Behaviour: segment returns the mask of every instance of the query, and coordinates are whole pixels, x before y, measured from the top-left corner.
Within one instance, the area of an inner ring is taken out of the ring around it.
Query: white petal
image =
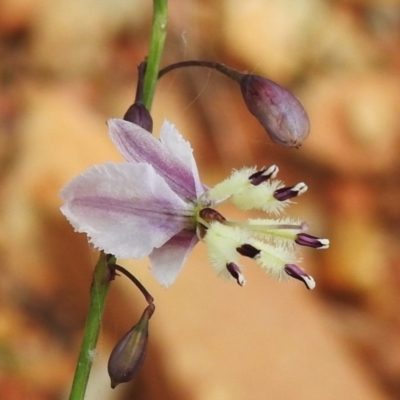
[[[184,202],[180,197],[171,190],[163,178],[157,175],[152,166],[145,164],[132,164],[126,163],[120,164],[108,163],[103,165],[92,167],[66,185],[59,195],[65,202],[61,210],[77,231],[86,233],[95,247],[100,249],[119,258],[141,258],[149,255],[153,249],[161,246],[171,238],[183,229],[190,229],[192,222],[193,206]]]
[[[141,127],[133,123],[118,119],[112,119],[108,121],[110,136],[117,148],[128,162],[133,163],[147,163],[153,166],[158,175],[164,178],[173,191],[178,194],[181,198],[188,200],[192,200],[197,197],[196,190],[196,179],[193,175],[192,170],[181,158],[175,155],[175,151],[167,147],[163,143]]]
[[[167,287],[171,285],[175,280],[183,266],[189,254],[198,241],[198,239],[195,233],[190,231],[183,231],[172,238],[160,248],[154,250],[149,256],[152,264],[152,273],[160,284]]]
[[[167,148],[179,158],[191,169],[193,177],[195,182],[197,198],[204,192],[204,187],[201,183],[197,167],[193,154],[193,149],[188,141],[184,140],[182,136],[176,128],[174,124],[166,120],[165,120],[161,128],[160,137],[161,142],[164,143]]]

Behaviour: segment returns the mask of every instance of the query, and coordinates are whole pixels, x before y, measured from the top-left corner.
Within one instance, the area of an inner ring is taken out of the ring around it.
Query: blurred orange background
[[[150,325],[150,350],[144,367],[135,381],[111,390],[106,370],[107,357],[116,341],[135,324],[146,305],[134,286],[121,277],[113,283],[86,399],[265,400],[400,399],[400,254],[399,250],[400,194],[399,142],[400,122],[400,6],[398,2],[365,0],[253,0],[187,1],[169,0],[170,17],[163,66],[183,60],[200,59],[220,61],[239,70],[261,74],[291,89],[302,101],[311,118],[311,134],[300,150],[279,148],[271,143],[263,130],[244,105],[237,85],[218,73],[202,68],[185,68],[167,74],[158,84],[153,110],[156,133],[164,119],[170,119],[193,145],[203,181],[210,186],[228,175],[233,167],[279,165],[281,178],[288,184],[305,181],[310,189],[290,209],[291,215],[309,221],[311,233],[332,239],[329,251],[304,251],[303,267],[317,279],[317,289],[309,293],[300,282],[277,283],[250,262],[246,268],[247,285],[243,288],[218,278],[209,264],[204,246],[199,243],[175,284],[169,289],[160,288],[151,275],[148,260],[123,262],[153,294],[157,308]],[[0,7],[0,309],[0,386],[2,399],[58,400],[68,397],[88,305],[91,276],[97,257],[82,234],[76,234],[60,212],[59,189],[72,178],[93,164],[122,159],[107,136],[106,119],[123,115],[135,96],[137,66],[147,54],[152,12],[151,0],[2,0]],[[226,209],[224,214],[235,217],[234,210]]]

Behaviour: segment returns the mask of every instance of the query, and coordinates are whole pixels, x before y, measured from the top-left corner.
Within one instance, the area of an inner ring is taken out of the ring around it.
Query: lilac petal
[[[162,245],[183,229],[190,229],[192,223],[193,206],[184,202],[180,197],[171,190],[163,178],[157,175],[152,166],[145,164],[122,164],[108,163],[103,165],[90,168],[82,174],[74,179],[62,189],[60,196],[66,202],[60,209],[77,231],[86,233],[95,247],[100,249],[119,258],[141,258],[149,255],[153,249]]]
[[[152,267],[152,272],[154,276],[160,284],[167,287],[171,285],[175,280],[183,266],[189,254],[198,241],[196,234],[192,231],[184,230],[172,238],[161,247],[154,250],[149,256]]]
[[[196,183],[191,169],[165,145],[148,132],[139,126],[130,122],[118,119],[111,119],[108,121],[110,137],[118,149],[127,161],[131,163],[147,163],[152,165],[157,173],[164,178],[173,191],[178,194],[181,198],[188,200],[192,200],[196,198]]]
[[[168,148],[170,152],[176,155],[192,172],[193,177],[195,185],[197,198],[204,192],[205,188],[201,183],[196,163],[193,154],[193,149],[188,141],[184,140],[182,136],[171,122],[165,120],[161,128],[160,137],[161,142]]]

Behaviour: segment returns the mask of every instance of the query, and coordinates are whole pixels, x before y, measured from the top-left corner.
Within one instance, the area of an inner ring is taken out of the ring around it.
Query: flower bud
[[[143,104],[139,102],[135,102],[135,103],[131,105],[125,114],[123,119],[127,121],[132,122],[149,132],[152,132],[153,126],[153,121],[151,116],[147,108]]]
[[[287,147],[299,147],[309,134],[310,124],[308,116],[305,110],[301,104],[291,92],[268,79],[257,75],[248,74],[250,75],[243,75],[240,81],[241,90],[245,102],[249,110],[258,120],[265,129],[270,138],[275,143]]]
[[[123,337],[114,348],[110,356],[108,363],[108,371],[111,381],[111,387],[115,388],[118,384],[130,381],[139,371],[145,359],[147,350],[148,336],[148,326],[149,320],[153,313],[155,308],[154,304],[150,304],[143,313],[138,323],[127,333]]]

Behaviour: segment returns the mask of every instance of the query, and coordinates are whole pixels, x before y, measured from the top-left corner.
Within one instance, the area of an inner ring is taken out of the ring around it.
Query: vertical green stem
[[[69,400],[83,400],[85,395],[87,385],[98,338],[100,330],[103,312],[110,283],[110,273],[108,266],[106,255],[102,252],[94,271],[92,284],[90,292],[90,304],[82,343]],[[109,261],[115,262],[115,257]]]
[[[116,260],[113,256],[107,260],[107,256],[102,252],[96,265],[93,276],[93,281],[90,292],[90,304],[81,347],[70,395],[69,400],[83,400],[85,395],[94,356],[99,335],[105,305],[110,282],[110,274],[108,263],[115,264]],[[146,70],[144,85],[144,93],[143,102],[149,111],[152,103],[157,82],[159,68],[165,41],[168,16],[167,0],[153,0],[153,5],[154,9],[151,40]]]
[[[154,9],[151,38],[150,47],[147,63],[144,84],[144,89],[143,102],[147,109],[150,111],[153,100],[158,77],[158,73],[164,46],[167,29],[168,13],[168,0],[153,0],[153,5]]]

